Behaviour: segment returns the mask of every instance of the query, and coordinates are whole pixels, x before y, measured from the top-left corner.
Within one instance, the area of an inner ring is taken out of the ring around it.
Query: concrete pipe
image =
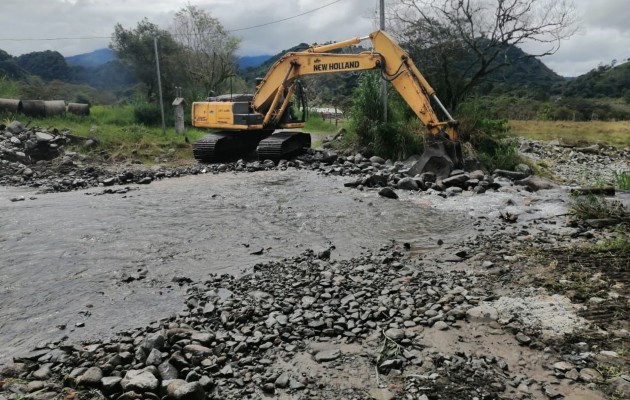
[[[46,111],[45,102],[42,100],[22,100],[22,111],[26,116],[35,117],[46,117]]]
[[[90,106],[89,104],[77,103],[68,103],[67,111],[72,114],[85,116],[89,116],[90,114]]]
[[[2,112],[17,113],[22,112],[22,103],[20,100],[10,99],[0,99],[0,112]]]
[[[44,101],[45,109],[45,115],[48,117],[53,116],[64,115],[66,111],[65,101],[61,100],[52,100],[48,101]]]

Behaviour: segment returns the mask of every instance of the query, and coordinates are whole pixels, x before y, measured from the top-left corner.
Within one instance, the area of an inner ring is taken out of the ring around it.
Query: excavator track
[[[298,155],[302,153],[311,146],[311,137],[308,133],[289,131],[275,133],[271,136],[263,140],[258,144],[257,151],[259,160],[265,160],[269,159],[274,161],[278,161],[282,159],[287,159]]]
[[[222,131],[207,135],[195,142],[193,146],[193,155],[196,160],[203,163],[208,163],[238,159],[246,157],[253,153],[260,141],[271,135],[272,131],[260,131],[244,132]]]

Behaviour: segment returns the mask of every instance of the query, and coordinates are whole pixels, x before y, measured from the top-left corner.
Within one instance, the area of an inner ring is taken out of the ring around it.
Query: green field
[[[509,120],[509,133],[513,136],[525,137],[530,139],[546,141],[557,140],[563,144],[578,145],[592,143],[596,143],[610,145],[618,147],[626,147],[630,146],[630,121],[620,121],[616,122],[602,121],[587,121],[583,122],[563,121],[539,121],[533,120],[529,121],[515,120]]]

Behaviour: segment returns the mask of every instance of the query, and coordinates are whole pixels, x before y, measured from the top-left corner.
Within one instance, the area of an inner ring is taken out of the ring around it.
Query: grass
[[[603,121],[589,121],[583,122],[563,121],[509,120],[510,131],[509,135],[524,137],[531,139],[544,141],[557,140],[564,144],[577,145],[591,143],[597,143],[620,147],[630,146],[630,121],[619,121],[615,122]]]
[[[617,187],[622,190],[630,190],[630,172],[624,172],[620,172],[619,173],[615,172],[614,177],[615,175],[615,182]]]
[[[134,122],[133,105],[124,106],[96,106],[92,107],[90,116],[69,115],[44,118],[30,118],[22,115],[1,117],[2,121],[20,120],[24,123],[31,121],[29,126],[35,126],[47,129],[69,130],[74,135],[95,139],[99,142],[100,146],[91,151],[93,156],[100,156],[100,152],[104,150],[108,153],[110,159],[117,160],[132,158],[148,163],[152,163],[154,159],[171,151],[171,158],[182,161],[193,160],[191,143],[205,135],[207,131],[190,128],[186,130],[184,135],[177,134],[173,128],[168,128],[165,133],[158,127],[141,125]],[[74,148],[75,150],[90,154],[86,149]],[[190,143],[186,143],[185,136],[189,139]]]
[[[607,199],[600,196],[588,195],[586,196],[575,196],[570,207],[570,212],[575,218],[580,220],[597,219],[608,219],[610,218],[619,220],[621,222],[626,222],[630,221],[630,214],[620,201]]]

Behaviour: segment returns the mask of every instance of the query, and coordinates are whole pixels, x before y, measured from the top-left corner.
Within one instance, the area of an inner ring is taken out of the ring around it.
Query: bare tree
[[[180,60],[188,77],[189,88],[193,97],[205,97],[211,92],[224,89],[228,84],[228,79],[236,75],[237,70],[235,53],[241,40],[228,33],[219,21],[204,10],[189,4],[176,13],[172,24],[171,31],[176,41],[182,45],[183,49]]]
[[[454,110],[467,95],[490,75],[510,64],[523,59],[551,55],[558,50],[561,42],[574,34],[577,29],[575,8],[571,0],[398,0],[392,11],[393,16],[391,22],[399,38],[408,48],[414,60],[446,101],[449,107]],[[514,49],[528,44],[529,54]]]

